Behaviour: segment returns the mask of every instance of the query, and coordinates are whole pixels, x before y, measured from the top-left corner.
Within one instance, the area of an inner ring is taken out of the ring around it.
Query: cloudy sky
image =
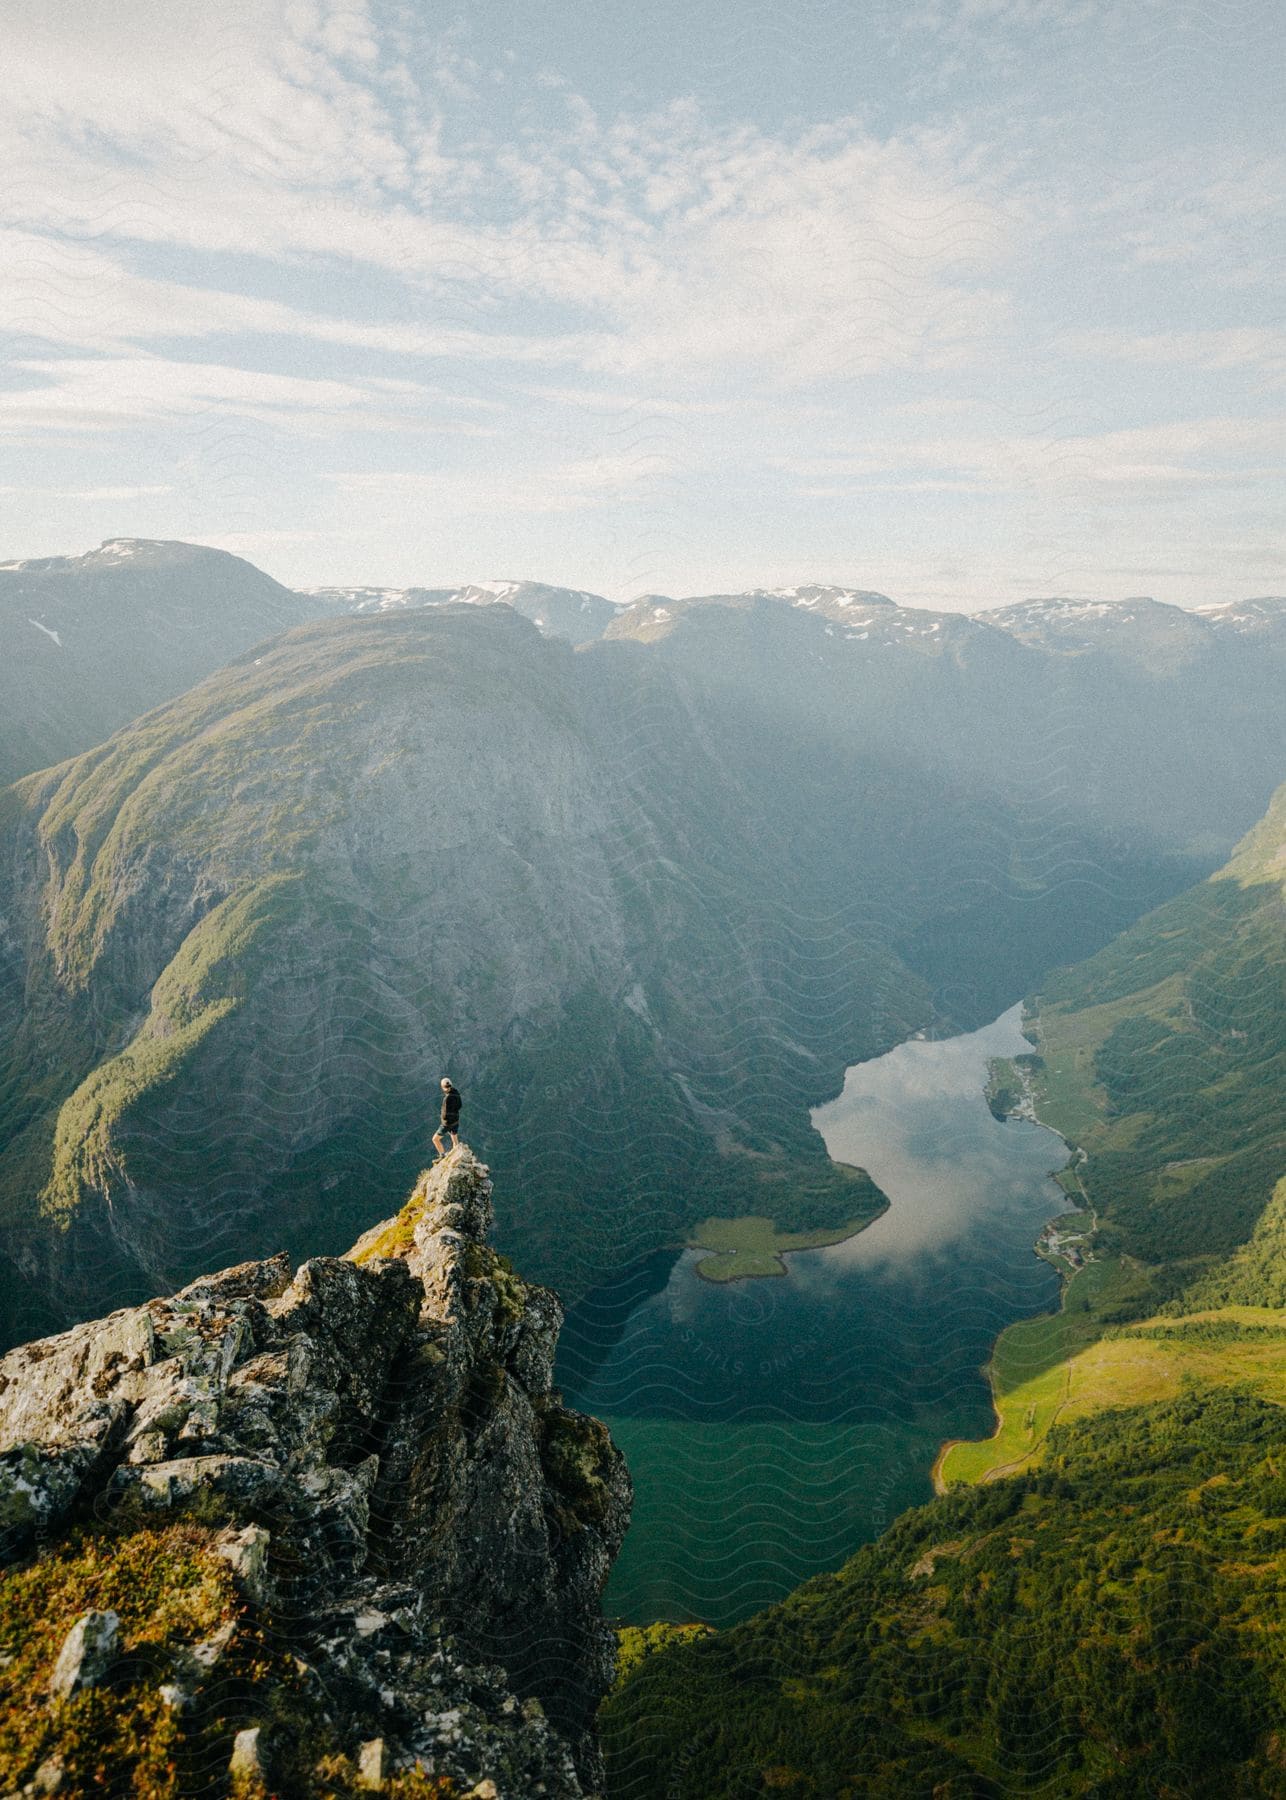
[[[476,0],[465,7],[396,0],[8,0],[0,137],[3,207],[0,558],[80,551],[110,535],[188,538],[238,551],[288,583],[442,583],[519,575],[626,596],[834,579],[885,590],[904,602],[974,608],[1044,593],[1151,594],[1188,605],[1286,589],[1282,105],[1286,23],[1278,0]]]

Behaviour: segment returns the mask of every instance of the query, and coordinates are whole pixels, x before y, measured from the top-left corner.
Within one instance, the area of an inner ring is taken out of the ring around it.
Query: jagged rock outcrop
[[[293,1273],[285,1256],[231,1268],[167,1297],[13,1351],[0,1362],[0,1553],[8,1564],[0,1621],[0,1757],[15,1792],[83,1791],[114,1737],[168,1763],[148,1794],[222,1791],[318,1796],[364,1791],[568,1800],[597,1791],[599,1768],[592,1716],[613,1672],[613,1642],[598,1600],[629,1516],[629,1476],[603,1425],[564,1409],[550,1381],[562,1307],[552,1292],[525,1284],[485,1242],[492,1214],[489,1172],[464,1145],[420,1180],[402,1213],[370,1232],[343,1258],[313,1258]]]

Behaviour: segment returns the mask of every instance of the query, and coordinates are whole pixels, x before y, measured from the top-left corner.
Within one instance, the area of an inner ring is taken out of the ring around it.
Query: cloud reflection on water
[[[1020,1121],[996,1121],[983,1098],[988,1059],[1030,1052],[1032,1046],[1021,1034],[1021,1006],[1016,1006],[980,1031],[943,1041],[911,1041],[878,1060],[850,1068],[840,1097],[812,1113],[832,1158],[864,1167],[889,1197],[890,1209],[864,1233],[825,1251],[791,1259],[794,1279],[824,1284],[841,1269],[879,1269],[919,1255],[949,1254],[953,1246],[985,1225],[990,1216],[1009,1214],[1033,1196],[1034,1184],[1066,1163],[1067,1151],[1061,1139],[1045,1128]]]

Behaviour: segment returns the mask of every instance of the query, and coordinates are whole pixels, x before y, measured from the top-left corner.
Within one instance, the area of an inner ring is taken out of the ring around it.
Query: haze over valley
[[[10,0],[0,111],[0,1261],[0,1800],[1234,1800],[1282,1800],[1286,1777],[1286,611],[1282,13],[1261,0],[868,0],[863,6],[375,0],[119,0],[110,8]]]
[[[710,1215],[768,1211],[780,1229],[840,1227],[874,1202],[831,1166],[807,1113],[837,1090],[844,1066],[917,1032],[971,1028],[1211,866],[1266,806],[1285,750],[1286,601],[1191,614],[1150,601],[1105,609],[1051,601],[974,617],[909,611],[865,590],[812,588],[609,605],[529,582],[391,594],[296,595],[224,552],[116,539],[89,555],[0,571],[3,629],[28,655],[10,660],[9,756],[20,765],[61,733],[65,747],[149,699],[162,702],[97,747],[15,785],[4,817],[7,1148],[0,1157],[12,1285],[49,1322],[191,1278],[214,1260],[348,1240],[415,1171],[438,1067],[462,1070],[485,1118],[478,1141],[511,1188],[500,1241],[573,1298]],[[168,701],[166,690],[228,653],[234,660]],[[84,721],[77,698],[93,665],[99,713]]]

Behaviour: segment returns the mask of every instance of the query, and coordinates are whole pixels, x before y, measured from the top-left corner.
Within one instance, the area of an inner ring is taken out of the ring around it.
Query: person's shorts
[[[439,1131],[444,1131],[452,1133],[454,1135],[458,1135],[458,1118],[455,1120],[448,1120],[444,1118],[440,1121]]]

